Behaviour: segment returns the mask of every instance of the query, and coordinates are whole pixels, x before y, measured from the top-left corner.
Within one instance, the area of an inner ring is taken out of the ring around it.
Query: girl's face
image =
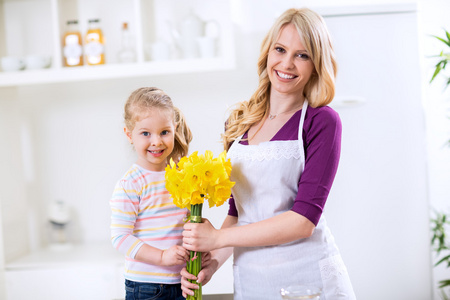
[[[267,61],[267,70],[273,93],[275,91],[281,94],[288,94],[303,95],[303,91],[304,87],[309,80],[314,70],[314,65],[308,53],[302,43],[296,28],[293,24],[286,24],[281,30],[278,38],[270,48]]]
[[[171,113],[165,110],[159,109],[152,109],[146,117],[136,122],[134,129],[130,132],[126,127],[124,130],[129,141],[133,144],[138,156],[137,164],[150,171],[164,171],[164,170],[168,163],[167,158],[172,152],[174,148],[175,129],[175,125],[173,121],[173,117]]]

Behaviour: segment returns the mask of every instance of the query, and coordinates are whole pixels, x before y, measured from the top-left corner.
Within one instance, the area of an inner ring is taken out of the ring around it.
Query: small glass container
[[[105,64],[105,43],[103,33],[100,27],[100,19],[92,19],[88,21],[89,26],[85,38],[85,51],[86,61],[88,65],[98,65]]]
[[[282,297],[282,299],[310,299],[319,300],[320,298],[321,293],[321,289],[313,286],[297,285],[292,285],[285,288],[282,288],[280,292]]]
[[[127,21],[126,23],[125,21],[122,25],[121,47],[121,48],[119,52],[118,51],[118,56],[119,62],[124,63],[132,63],[136,61],[136,53],[134,47],[134,41],[132,36],[129,30]]]
[[[65,67],[83,66],[83,60],[82,37],[78,27],[78,20],[68,20],[67,23],[66,31],[63,37],[63,56],[64,60],[63,63]]]

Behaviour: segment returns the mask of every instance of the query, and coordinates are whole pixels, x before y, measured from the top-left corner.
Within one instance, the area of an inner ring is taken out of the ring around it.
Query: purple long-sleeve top
[[[338,113],[328,106],[314,108],[308,106],[304,122],[302,134],[305,153],[305,167],[303,172],[300,177],[298,192],[291,210],[302,215],[317,225],[321,216],[324,207],[337,171],[340,154],[342,125]],[[298,140],[298,132],[301,115],[301,109],[294,114],[276,134],[270,141],[289,140]],[[237,217],[238,213],[232,196],[229,202],[229,208],[228,215]],[[240,143],[248,146],[246,133]]]

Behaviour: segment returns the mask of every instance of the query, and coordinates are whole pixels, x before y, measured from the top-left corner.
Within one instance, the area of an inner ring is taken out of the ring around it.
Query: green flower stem
[[[191,274],[197,276],[201,269],[201,261],[202,257],[201,252],[190,251],[190,258],[188,263],[187,261],[187,271]],[[191,223],[201,223],[202,209],[202,204],[191,205],[191,216],[197,216],[200,218],[191,218]],[[198,290],[194,290],[194,296],[188,295],[187,300],[202,300],[202,287],[201,283],[197,283],[199,288]],[[189,281],[193,283],[196,283],[193,279]]]

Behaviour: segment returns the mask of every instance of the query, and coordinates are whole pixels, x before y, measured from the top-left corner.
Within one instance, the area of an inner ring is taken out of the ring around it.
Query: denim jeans
[[[160,284],[156,283],[136,282],[128,280],[125,280],[126,300],[151,300],[155,299],[166,300],[186,300],[182,295],[181,284]]]

